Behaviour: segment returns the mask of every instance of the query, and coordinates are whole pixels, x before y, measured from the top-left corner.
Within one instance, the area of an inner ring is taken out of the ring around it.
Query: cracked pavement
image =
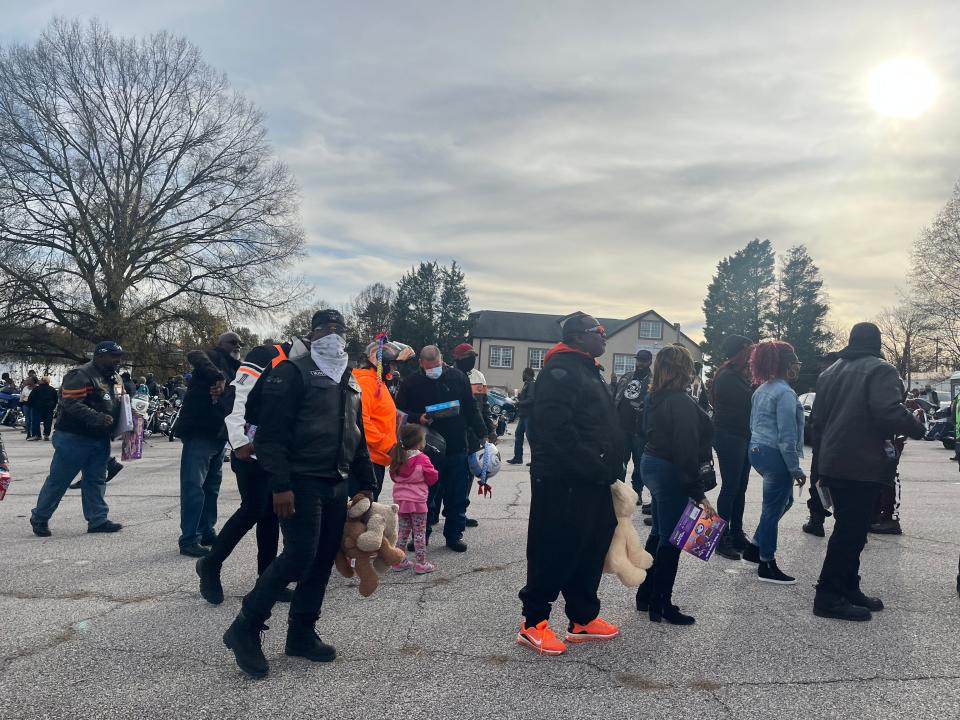
[[[265,717],[368,718],[403,715],[485,718],[681,718],[708,713],[717,718],[866,717],[923,719],[960,716],[960,602],[954,590],[960,541],[956,510],[960,505],[960,475],[938,443],[910,443],[902,465],[904,536],[872,536],[863,556],[864,588],[882,595],[888,607],[870,623],[844,625],[812,616],[813,588],[827,542],[800,533],[806,506],[798,501],[781,523],[779,562],[800,581],[793,588],[760,584],[746,566],[716,557],[706,564],[685,555],[682,560],[674,601],[698,617],[691,629],[652,624],[632,608],[632,593],[607,576],[600,587],[604,617],[621,626],[622,636],[611,643],[575,646],[562,658],[539,657],[513,643],[519,619],[517,592],[524,581],[529,482],[525,466],[503,465],[490,499],[472,497],[470,513],[481,525],[467,531],[468,552],[459,556],[439,546],[429,552],[438,569],[434,575],[388,574],[372,598],[361,599],[353,583],[334,574],[318,629],[340,652],[335,664],[317,665],[284,656],[285,606],[270,620],[263,647],[272,666],[270,677],[256,682],[240,674],[220,638],[255,579],[254,539],[248,536],[223,568],[226,601],[216,608],[200,600],[192,560],[177,554],[179,442],[148,441],[143,461],[131,462],[107,488],[112,518],[126,525],[118,535],[86,535],[78,491],[69,491],[51,523],[53,538],[34,538],[27,520],[53,451],[48,443],[26,443],[18,432],[2,429],[16,479],[0,508],[0,674],[0,718],[261,718]],[[226,465],[220,507],[221,523],[240,502],[232,474]],[[752,476],[745,525],[754,527],[759,513],[760,483]],[[554,612],[554,629],[563,630],[562,599]]]

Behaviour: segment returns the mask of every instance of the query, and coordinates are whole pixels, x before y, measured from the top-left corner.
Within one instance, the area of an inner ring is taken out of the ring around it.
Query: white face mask
[[[335,381],[340,382],[347,367],[349,358],[345,350],[346,341],[343,335],[331,334],[312,341],[310,346],[311,358],[320,370],[327,376]]]
[[[441,377],[443,370],[442,364],[434,368],[425,368],[424,371],[427,377],[433,380],[437,380]]]

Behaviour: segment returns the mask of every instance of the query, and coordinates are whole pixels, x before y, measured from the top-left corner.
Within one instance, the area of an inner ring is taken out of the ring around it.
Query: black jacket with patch
[[[643,436],[643,418],[644,406],[647,396],[652,374],[649,368],[635,370],[631,375],[625,375],[619,379],[614,396],[614,400],[620,421],[621,428],[626,436]]]
[[[396,400],[397,408],[408,415],[408,423],[418,423],[427,406],[457,400],[460,404],[459,415],[434,419],[429,427],[444,438],[448,455],[479,449],[479,439],[487,436],[490,432],[479,411],[468,377],[460,370],[444,365],[441,377],[435,380],[428,378],[422,370],[403,379]],[[473,438],[468,442],[468,429]]]
[[[119,404],[118,397],[123,394],[122,385],[119,377],[112,373],[108,374],[104,373],[91,361],[68,372],[64,378],[60,391],[60,401],[56,429],[62,431],[97,438],[111,438],[115,434],[119,417]]]
[[[529,438],[532,450],[531,473],[533,477],[561,477],[588,484],[607,485],[625,476],[622,435],[612,397],[596,363],[590,358],[577,353],[558,352],[551,355],[536,380]]]
[[[680,474],[680,484],[691,499],[700,502],[705,496],[704,485],[699,475],[701,464],[711,461],[713,427],[709,417],[694,398],[683,390],[658,390],[649,395],[645,411],[645,427],[647,442],[644,452],[675,464]]]
[[[255,454],[269,475],[271,490],[276,493],[292,489],[291,479],[335,483],[352,478],[360,489],[372,489],[377,486],[363,431],[360,387],[348,369],[339,383],[323,374],[309,355],[281,362],[264,378],[256,433],[253,440]]]

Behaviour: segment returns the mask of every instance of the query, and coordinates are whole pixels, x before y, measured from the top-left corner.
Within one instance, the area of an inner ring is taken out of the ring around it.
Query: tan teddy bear
[[[653,558],[644,548],[632,520],[636,507],[638,495],[628,484],[619,481],[612,483],[611,488],[614,508],[617,519],[617,525],[604,564],[603,572],[617,575],[622,584],[628,587],[640,586],[646,578],[646,570],[652,566]]]
[[[359,589],[361,596],[368,597],[375,591],[379,583],[379,573],[383,573],[388,567],[402,561],[406,555],[404,551],[395,547],[398,529],[398,506],[371,502],[367,497],[361,497],[349,504],[340,551],[339,549],[335,562],[338,571],[345,577],[359,576],[360,581]]]

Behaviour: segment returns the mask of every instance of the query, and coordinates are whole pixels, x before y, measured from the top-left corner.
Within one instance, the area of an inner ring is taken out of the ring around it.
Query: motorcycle
[[[163,403],[157,413],[156,422],[158,432],[168,437],[169,442],[173,442],[175,438],[173,430],[181,408],[182,402],[179,397],[175,395],[169,400]]]
[[[0,424],[12,427],[23,426],[25,422],[24,416],[20,406],[20,397],[19,393],[0,392]]]

